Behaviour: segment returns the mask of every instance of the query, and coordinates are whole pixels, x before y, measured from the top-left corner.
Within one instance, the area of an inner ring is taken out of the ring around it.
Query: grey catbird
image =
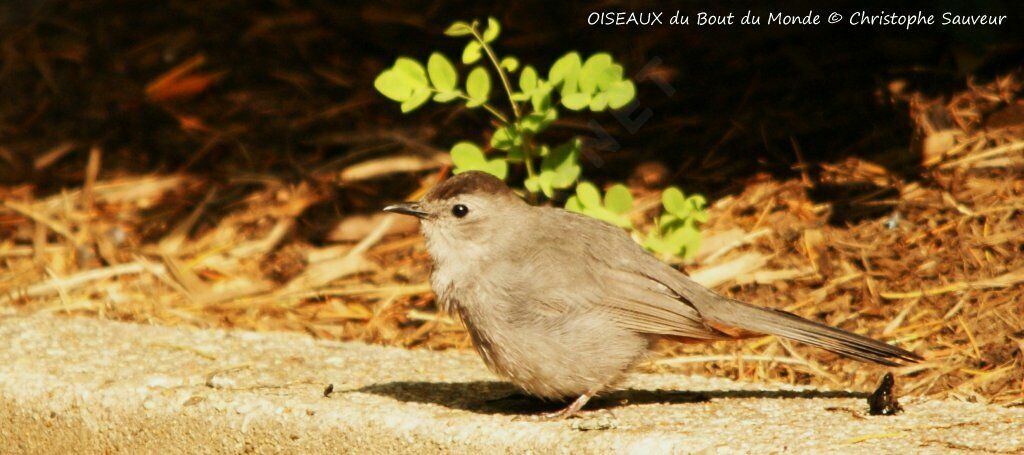
[[[383,210],[419,217],[432,263],[431,285],[443,310],[458,313],[468,328],[474,347],[488,367],[527,393],[546,399],[576,398],[570,406],[545,418],[569,417],[579,411],[591,397],[620,380],[626,371],[641,359],[659,337],[688,342],[723,340],[770,334],[809,344],[852,358],[894,366],[897,360],[913,362],[922,358],[904,349],[805,319],[784,311],[754,306],[716,294],[643,250],[620,228],[586,216],[555,208],[530,206],[498,179],[486,173],[472,171],[459,174],[431,189],[420,202],[391,205]]]

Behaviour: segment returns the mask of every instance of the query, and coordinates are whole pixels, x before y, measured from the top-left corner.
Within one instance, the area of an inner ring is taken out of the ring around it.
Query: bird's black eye
[[[468,207],[462,204],[455,204],[452,209],[452,213],[456,218],[461,218],[467,215],[469,211]]]

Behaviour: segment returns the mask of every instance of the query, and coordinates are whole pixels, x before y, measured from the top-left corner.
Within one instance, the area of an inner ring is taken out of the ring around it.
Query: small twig
[[[362,256],[368,249],[381,240],[391,227],[394,222],[394,217],[385,217],[373,231],[357,244],[344,256],[322,262],[308,268],[300,275],[291,280],[274,294],[279,297],[290,296],[297,293],[320,287],[338,278],[364,269],[362,264],[365,262]]]
[[[1024,150],[1024,141],[1018,141],[993,148],[981,153],[970,155],[961,159],[943,164],[938,167],[944,169],[970,163],[994,156],[1006,153],[1010,153],[1015,151]]]
[[[994,278],[979,280],[968,282],[961,281],[934,288],[916,291],[906,292],[884,292],[879,294],[882,298],[892,300],[931,296],[977,288],[1002,288],[1012,286],[1024,281],[1024,268],[1022,268],[999,276]]]
[[[405,315],[411,320],[420,321],[436,322],[448,325],[456,325],[457,321],[447,316],[437,313],[430,313],[414,309],[410,309]]]
[[[100,169],[102,152],[98,146],[94,146],[90,150],[88,161],[86,166],[85,179],[81,194],[81,202],[83,211],[87,214],[91,213],[95,199],[95,186],[97,177]]]
[[[962,317],[957,316],[957,320],[959,324],[964,331],[973,349],[973,358],[980,360],[981,358],[981,354],[973,333],[964,321]]]
[[[306,298],[333,296],[374,295],[392,294],[396,296],[425,294],[432,290],[428,282],[418,285],[408,285],[388,286],[361,288],[323,288],[302,293],[289,295],[289,297]]]
[[[179,223],[172,231],[159,241],[157,248],[162,254],[173,254],[179,251],[189,233],[198,221],[206,209],[209,204],[214,198],[217,192],[217,188],[212,188],[203,199],[186,218]]]
[[[808,360],[797,352],[791,345],[788,340],[782,339],[780,337],[779,341],[781,346],[792,356],[804,362],[805,366],[813,373],[826,378],[834,384],[842,386],[842,382],[837,379],[836,376],[823,369],[814,362]]]
[[[73,233],[67,228],[52,218],[45,214],[34,211],[32,207],[13,201],[3,201],[3,206],[46,226],[53,231],[69,240],[77,247],[79,244]]]
[[[771,232],[771,229],[764,228],[759,230],[749,233],[741,238],[722,246],[721,248],[707,256],[701,263],[709,264],[736,248],[746,244],[751,243],[758,238]]]
[[[34,160],[33,167],[36,171],[40,171],[50,166],[71,151],[78,145],[73,142],[63,142],[45,153]]]
[[[30,286],[22,292],[15,292],[0,299],[0,303],[8,302],[18,298],[28,298],[39,297],[76,288],[92,282],[128,274],[136,274],[149,270],[149,267],[141,262],[134,262],[100,269],[89,270],[64,278],[55,277],[47,281]]]

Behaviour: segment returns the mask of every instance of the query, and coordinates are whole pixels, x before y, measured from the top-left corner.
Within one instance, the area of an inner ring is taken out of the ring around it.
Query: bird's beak
[[[421,219],[427,216],[427,212],[423,211],[418,203],[401,203],[388,206],[383,209],[383,211],[388,212],[414,216]]]

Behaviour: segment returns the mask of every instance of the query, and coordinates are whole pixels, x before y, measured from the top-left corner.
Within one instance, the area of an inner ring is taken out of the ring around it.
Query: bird
[[[467,328],[474,348],[488,368],[527,394],[547,400],[571,401],[563,410],[536,416],[540,421],[575,417],[592,397],[619,384],[662,338],[687,343],[727,340],[773,335],[821,348],[853,359],[892,366],[924,360],[917,354],[886,343],[803,318],[788,312],[746,303],[715,293],[644,250],[621,228],[594,218],[555,207],[529,205],[500,179],[486,172],[466,171],[437,184],[418,201],[388,205],[383,211],[417,217],[432,264],[430,283],[440,310],[459,316]]]

